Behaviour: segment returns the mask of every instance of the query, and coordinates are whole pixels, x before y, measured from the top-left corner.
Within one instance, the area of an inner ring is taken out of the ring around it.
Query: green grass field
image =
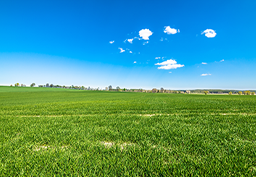
[[[234,95],[202,95],[138,93],[126,93],[91,91],[84,91],[44,88],[30,88],[0,87],[0,176],[123,176],[256,176],[256,96]]]

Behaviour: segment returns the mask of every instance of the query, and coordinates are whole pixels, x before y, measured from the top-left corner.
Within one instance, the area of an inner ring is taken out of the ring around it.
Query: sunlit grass
[[[40,91],[30,88],[25,91],[19,92],[0,91],[0,176],[45,176],[62,175],[99,176],[195,176],[256,176],[256,96],[230,96],[166,94],[102,92],[90,91]]]

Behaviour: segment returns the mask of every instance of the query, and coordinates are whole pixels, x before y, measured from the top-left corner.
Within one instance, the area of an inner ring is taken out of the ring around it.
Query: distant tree
[[[255,95],[255,92],[251,92],[251,95]]]
[[[108,88],[109,90],[110,92],[112,90],[112,86],[110,84]]]
[[[30,87],[34,87],[35,85],[35,83],[32,83],[30,86]]]
[[[209,92],[210,91],[204,91],[204,93],[206,96]]]
[[[120,89],[120,87],[118,85],[116,88],[116,91],[119,91]]]
[[[155,88],[153,88],[152,91],[152,93],[157,93],[157,89]]]
[[[51,84],[50,83],[50,87],[53,87],[55,85]]]
[[[10,87],[14,86],[12,85],[11,83]]]
[[[19,85],[19,83],[15,83],[15,87],[18,87]]]
[[[229,95],[232,95],[232,92],[229,92]]]
[[[238,94],[241,95],[242,95],[242,91],[239,91]]]
[[[251,92],[249,91],[244,91],[244,95],[250,95]]]
[[[123,91],[126,91],[126,88],[124,88]]]
[[[164,92],[164,88],[160,88],[160,92],[163,93]]]
[[[181,93],[181,91],[178,91],[178,93]]]
[[[84,86],[81,87],[83,91],[85,88]]]
[[[46,85],[46,87],[49,87],[50,86],[48,82]]]

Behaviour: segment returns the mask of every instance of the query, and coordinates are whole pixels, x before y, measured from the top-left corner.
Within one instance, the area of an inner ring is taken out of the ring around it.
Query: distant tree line
[[[163,88],[163,87],[159,89],[153,88],[152,90],[138,89],[131,89],[123,88],[121,89],[118,85],[115,89],[110,85],[103,90],[107,91],[126,92],[137,92],[156,93],[166,93],[181,94],[200,93],[207,95],[208,94],[226,94],[233,95],[231,94],[246,95],[255,95],[255,90],[240,91],[236,90],[223,90],[219,89],[201,90],[198,89],[194,90],[168,90]],[[70,86],[60,85],[56,85],[47,83],[44,85],[38,85],[38,87],[42,87],[59,88],[71,89],[82,90],[101,90],[98,88],[93,88],[81,86],[76,86],[72,85]],[[26,87],[26,85],[17,83],[15,83],[14,86],[17,87]],[[33,87],[37,84],[33,83],[29,85],[31,86],[29,87]],[[11,87],[14,85],[10,85]]]

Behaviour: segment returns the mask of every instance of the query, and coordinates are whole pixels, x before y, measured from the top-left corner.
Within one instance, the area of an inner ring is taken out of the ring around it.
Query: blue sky
[[[0,85],[9,85],[17,82],[29,85],[33,82],[40,84],[52,83],[62,85],[71,85],[97,87],[104,88],[110,85],[114,87],[119,86],[123,88],[140,88],[149,89],[162,87],[168,89],[185,89],[208,88],[233,89],[256,89],[256,14],[255,10],[256,4],[255,0],[240,1],[236,0],[218,1],[155,1],[105,1],[101,0],[85,1],[19,1],[0,1]]]

